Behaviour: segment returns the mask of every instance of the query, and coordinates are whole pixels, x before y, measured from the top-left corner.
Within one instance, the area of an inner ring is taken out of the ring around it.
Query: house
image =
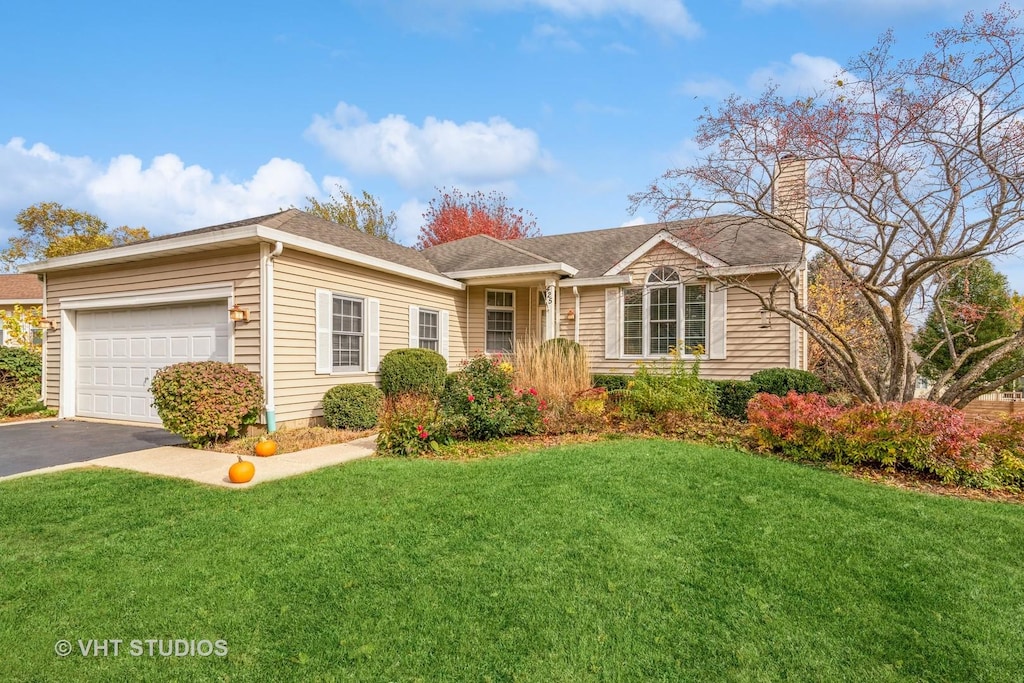
[[[43,289],[41,281],[36,275],[28,274],[0,274],[0,313],[12,313],[17,305],[24,308],[39,307],[43,305]],[[6,330],[0,324],[0,346],[9,346],[15,343],[9,336]],[[0,314],[0,323],[4,315]]]
[[[801,244],[756,221],[731,217],[651,224],[509,241],[477,236],[420,251],[374,238],[291,208],[278,213],[106,249],[51,259],[22,267],[23,272],[43,277],[46,319],[53,325],[44,349],[46,403],[65,417],[75,416],[159,423],[147,386],[155,370],[175,362],[210,358],[244,364],[264,377],[267,399],[265,419],[268,428],[305,425],[321,417],[321,395],[336,384],[376,382],[379,359],[391,349],[419,346],[439,351],[453,369],[476,353],[513,353],[518,339],[565,337],[585,346],[594,372],[630,372],[638,360],[661,358],[677,346],[690,355],[703,350],[703,376],[740,379],[767,367],[806,368],[806,341],[798,328],[765,312],[752,291],[767,293],[787,275],[785,302],[806,292],[806,267]]]

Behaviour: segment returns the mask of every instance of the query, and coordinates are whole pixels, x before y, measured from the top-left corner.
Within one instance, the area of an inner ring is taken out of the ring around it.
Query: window
[[[418,347],[428,349],[439,352],[439,315],[437,311],[433,311],[420,309],[418,316]]]
[[[514,329],[514,291],[488,290],[486,296],[485,353],[511,353],[513,349]]]
[[[332,299],[332,367],[334,371],[357,371],[362,369],[363,329],[363,300],[335,295]]]
[[[628,288],[623,291],[622,306],[622,354],[629,356],[662,356],[679,347],[681,334],[684,353],[691,354],[699,347],[707,351],[707,285],[682,285],[679,275],[673,268],[662,266],[651,272],[643,288]]]

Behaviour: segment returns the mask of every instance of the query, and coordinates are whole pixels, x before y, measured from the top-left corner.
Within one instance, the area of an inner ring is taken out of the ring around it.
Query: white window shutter
[[[619,322],[620,312],[620,303],[619,288],[606,288],[605,322],[605,359],[618,359],[620,355],[620,326]]]
[[[418,348],[419,344],[419,338],[418,334],[419,328],[419,307],[415,305],[409,305],[409,335],[408,348]]]
[[[708,355],[711,360],[726,360],[727,296],[727,286],[715,283],[710,283],[709,288],[708,300],[709,310],[709,343]]]
[[[316,363],[315,374],[330,374],[332,370],[332,295],[329,290],[315,289],[315,349]]]
[[[449,312],[442,309],[439,313],[439,346],[441,355],[447,360],[449,359]]]
[[[378,299],[372,298],[367,298],[366,303],[367,312],[366,317],[367,361],[366,372],[377,372],[379,363],[380,352],[379,313],[380,303]]]

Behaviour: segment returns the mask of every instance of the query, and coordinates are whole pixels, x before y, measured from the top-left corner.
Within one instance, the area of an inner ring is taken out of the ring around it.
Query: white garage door
[[[78,312],[76,321],[77,343],[77,414],[81,416],[144,422],[160,422],[148,388],[150,380],[157,370],[177,362],[210,360],[229,361],[229,325],[226,300],[143,308],[132,308]]]

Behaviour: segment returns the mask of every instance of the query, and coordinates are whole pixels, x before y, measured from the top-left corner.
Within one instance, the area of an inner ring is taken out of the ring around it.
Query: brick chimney
[[[772,194],[772,211],[782,217],[790,218],[806,228],[808,206],[807,201],[806,175],[807,167],[805,161],[789,154],[780,156],[773,179]]]

